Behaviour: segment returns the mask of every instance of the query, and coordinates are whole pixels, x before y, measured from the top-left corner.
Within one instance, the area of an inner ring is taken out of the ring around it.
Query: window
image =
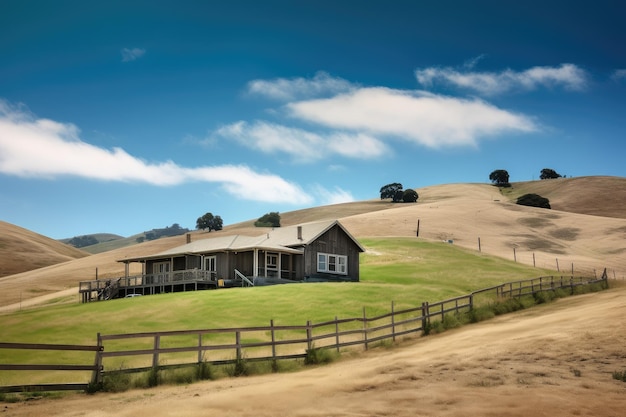
[[[277,269],[278,262],[278,258],[277,254],[272,253],[268,253],[266,257],[267,268],[270,269]]]
[[[216,271],[216,256],[205,256],[205,268],[203,268],[207,271],[214,272]]]
[[[347,256],[339,255],[335,255],[322,253],[318,253],[318,272],[324,272],[338,274],[347,274]]]

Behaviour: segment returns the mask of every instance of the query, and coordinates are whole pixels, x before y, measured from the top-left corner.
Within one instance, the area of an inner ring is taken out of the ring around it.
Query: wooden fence
[[[569,277],[544,277],[507,283],[477,291],[470,294],[434,303],[425,302],[411,309],[396,310],[393,301],[389,313],[368,318],[364,307],[362,317],[339,319],[313,324],[309,320],[306,324],[289,326],[275,325],[273,319],[268,326],[139,333],[129,334],[97,335],[97,344],[93,346],[49,345],[34,345],[11,343],[0,343],[0,349],[84,350],[96,352],[93,365],[0,365],[0,370],[23,370],[38,371],[55,370],[92,371],[91,384],[99,384],[107,374],[141,372],[193,366],[203,363],[218,365],[234,364],[238,361],[266,361],[303,359],[311,349],[339,349],[361,345],[367,350],[373,343],[396,339],[406,335],[427,333],[432,320],[443,320],[447,315],[468,312],[474,308],[477,296],[492,300],[530,295],[540,292],[566,288],[573,293],[577,286],[607,282],[606,270],[601,278]],[[40,384],[0,387],[0,392],[9,392],[39,390],[86,389],[88,384]]]
[[[57,352],[62,351],[75,351],[96,352],[96,360],[91,364],[63,364],[59,363],[51,364],[0,364],[0,371],[69,371],[73,372],[80,371],[90,371],[92,374],[91,381],[98,381],[103,370],[98,361],[99,354],[103,347],[99,346],[75,345],[47,344],[2,343],[0,341],[0,349],[11,350],[38,350],[53,351]],[[88,390],[89,383],[68,383],[34,384],[4,386],[0,386],[0,393],[17,392],[52,391],[75,390]]]

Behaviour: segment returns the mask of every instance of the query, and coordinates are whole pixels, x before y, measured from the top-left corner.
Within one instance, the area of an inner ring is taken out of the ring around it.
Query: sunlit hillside
[[[420,239],[442,241],[539,267],[586,274],[600,273],[605,266],[615,277],[626,276],[626,178],[606,177],[582,177],[517,183],[503,191],[489,184],[452,184],[431,186],[418,189],[419,199],[416,204],[396,203],[379,199],[326,206],[281,213],[281,222],[283,226],[324,219],[339,219],[356,238],[387,236],[413,236]],[[126,258],[156,253],[185,243],[185,235],[160,239],[88,256],[75,249],[33,233],[14,234],[20,238],[5,242],[0,247],[4,270],[9,265],[7,260],[20,256],[21,263],[40,268],[0,278],[0,307],[62,291],[72,295],[80,280],[123,276],[123,264],[117,261]],[[191,232],[191,239],[204,239],[226,234],[260,235],[264,230],[255,227],[251,221],[226,226],[219,232]],[[525,193],[537,193],[549,199],[554,209],[550,210],[515,205],[515,197]],[[49,248],[55,242],[53,253],[59,261],[42,264],[42,248]],[[2,236],[9,235],[4,231],[20,229],[1,221]]]

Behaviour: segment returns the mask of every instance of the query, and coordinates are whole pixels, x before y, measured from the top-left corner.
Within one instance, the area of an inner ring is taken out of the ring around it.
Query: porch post
[[[258,275],[258,248],[254,248],[253,263],[253,277]]]

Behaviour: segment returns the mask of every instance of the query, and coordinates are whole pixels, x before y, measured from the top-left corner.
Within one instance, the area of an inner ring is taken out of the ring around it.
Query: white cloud
[[[288,79],[284,78],[279,78],[271,80],[253,80],[248,83],[248,92],[252,94],[256,94],[279,100],[289,101],[297,98],[308,97],[316,97],[326,94],[333,94],[348,91],[354,86],[349,82],[341,78],[331,76],[324,72],[317,72],[313,78],[309,79],[300,77]]]
[[[61,176],[72,176],[105,181],[133,182],[144,183],[156,186],[168,186],[197,181],[218,183],[228,192],[237,198],[255,201],[307,204],[312,202],[312,197],[308,195],[298,186],[275,175],[256,172],[244,165],[230,165],[189,168],[181,167],[171,161],[156,163],[149,163],[130,155],[121,148],[105,149],[83,142],[79,137],[79,130],[76,126],[45,119],[37,119],[25,111],[9,106],[6,102],[0,101],[0,173],[19,177],[54,178]]]
[[[349,191],[344,190],[339,187],[335,186],[333,190],[330,190],[318,184],[319,185],[314,186],[314,193],[317,195],[321,205],[327,205],[344,203],[356,201],[352,195]]]
[[[617,81],[626,80],[626,69],[618,69],[613,72],[611,76],[612,80]]]
[[[415,74],[419,83],[426,87],[430,87],[434,84],[439,82],[474,91],[481,94],[488,95],[500,94],[513,90],[533,90],[539,87],[551,87],[560,86],[568,90],[582,90],[586,88],[588,75],[585,71],[573,64],[563,64],[558,67],[534,67],[524,71],[518,72],[510,70],[499,72],[460,72],[451,68],[428,68],[415,70]]]
[[[145,49],[137,48],[133,48],[131,49],[127,48],[123,48],[121,51],[122,58],[122,62],[128,62],[133,61],[141,57],[145,54],[146,50]]]
[[[260,121],[250,124],[244,121],[240,121],[223,127],[216,131],[217,135],[235,140],[246,147],[259,150],[265,153],[284,153],[289,155],[299,162],[312,162],[336,154],[349,158],[364,159],[376,158],[389,152],[388,147],[381,141],[369,135],[362,133],[353,133],[337,132],[326,134],[320,134],[296,128]]]
[[[360,89],[328,99],[317,99],[286,104],[291,116],[333,128],[348,129],[375,135],[391,135],[433,148],[448,146],[473,145],[477,139],[486,136],[491,136],[505,132],[530,132],[538,130],[532,120],[526,116],[503,110],[478,99],[467,100],[421,92],[412,92],[379,87]]]
[[[480,61],[486,57],[485,53],[470,59],[465,62],[464,61],[463,67],[467,69],[471,69],[475,67],[479,62]]]

